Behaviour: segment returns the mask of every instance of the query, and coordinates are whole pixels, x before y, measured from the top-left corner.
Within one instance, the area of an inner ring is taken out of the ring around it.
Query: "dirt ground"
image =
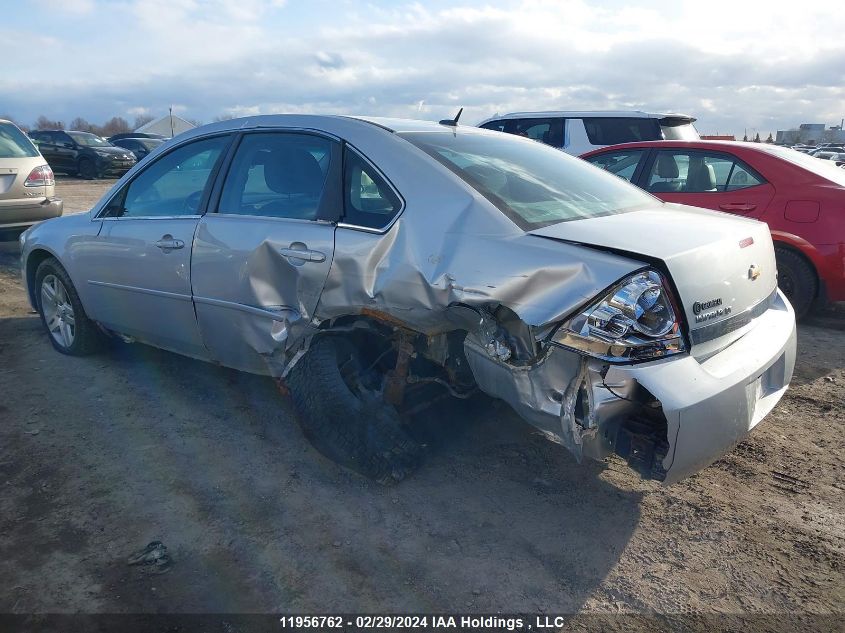
[[[505,406],[484,399],[433,411],[424,468],[399,486],[385,489],[339,469],[316,453],[300,434],[288,402],[270,381],[148,348],[121,344],[96,357],[68,358],[53,351],[37,317],[30,313],[20,281],[15,243],[0,249],[0,613],[67,612],[419,612],[837,614],[845,613],[845,438],[845,310],[841,304],[799,328],[799,358],[792,387],[771,415],[727,457],[697,475],[669,488],[640,480],[620,461],[578,466],[564,449],[538,436]],[[167,573],[156,575],[126,564],[126,556],[154,539],[164,541],[175,561]],[[69,212],[85,210],[112,183],[61,180],[57,186]]]

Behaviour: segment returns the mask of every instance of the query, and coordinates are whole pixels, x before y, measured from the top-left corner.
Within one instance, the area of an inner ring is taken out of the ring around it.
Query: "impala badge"
[[[761,270],[756,264],[752,264],[749,269],[748,274],[749,279],[753,281],[757,279],[761,274]]]

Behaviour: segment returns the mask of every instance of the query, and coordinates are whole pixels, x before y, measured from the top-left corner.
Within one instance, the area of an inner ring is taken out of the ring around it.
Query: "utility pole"
[[[173,138],[174,134],[173,122],[172,113],[172,104],[169,108],[169,121],[171,129],[171,138]]]

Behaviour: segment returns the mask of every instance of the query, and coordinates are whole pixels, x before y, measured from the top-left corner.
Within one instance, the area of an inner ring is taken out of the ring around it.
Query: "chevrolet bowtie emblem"
[[[761,274],[761,270],[756,264],[752,264],[749,269],[748,274],[749,279],[753,281],[757,279]]]

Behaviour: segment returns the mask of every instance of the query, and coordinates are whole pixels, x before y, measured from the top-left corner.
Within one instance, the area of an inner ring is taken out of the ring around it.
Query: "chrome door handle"
[[[160,240],[154,243],[156,247],[164,251],[174,250],[183,248],[185,245],[184,241],[179,239],[175,239],[170,235],[168,234],[163,236]]]
[[[320,263],[326,261],[326,255],[322,252],[308,249],[306,245],[302,243],[296,242],[289,247],[279,249],[279,253],[290,260],[300,260],[300,262],[311,262]],[[299,265],[299,262],[291,261],[292,264]]]

